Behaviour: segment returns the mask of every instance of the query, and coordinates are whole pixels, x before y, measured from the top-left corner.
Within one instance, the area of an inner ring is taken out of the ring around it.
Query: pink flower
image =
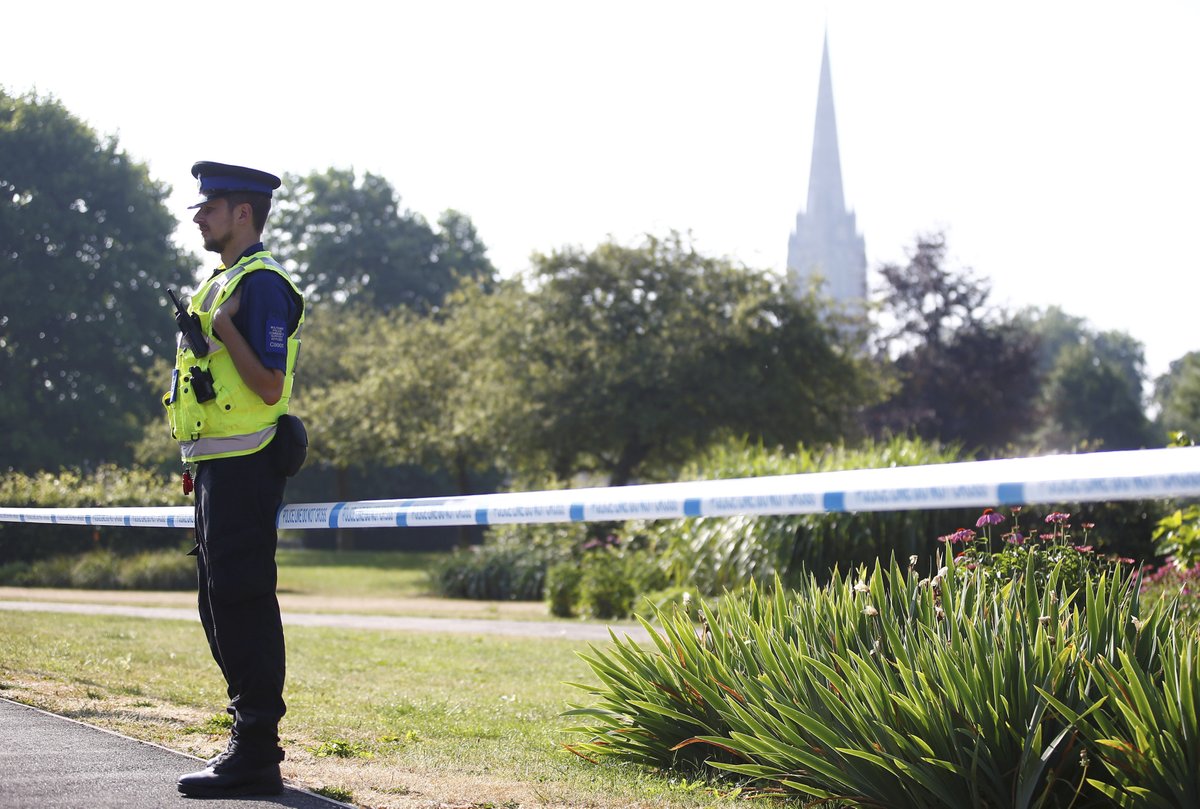
[[[1009,543],[1015,545],[1022,545],[1025,543],[1025,539],[1024,535],[1017,531],[1014,531],[1008,534],[1005,534],[1003,538]]]
[[[1074,546],[1074,550],[1083,553],[1091,553],[1093,550],[1093,546],[1087,545],[1083,545],[1079,546]]]
[[[965,528],[961,528],[953,534],[953,541],[956,542],[966,543],[974,540],[976,536],[976,532],[970,529]]]
[[[953,544],[969,542],[974,539],[976,535],[974,531],[970,529],[960,528],[954,533],[938,537],[937,540],[943,543]]]
[[[1005,517],[990,508],[986,508],[978,519],[976,525],[977,527],[981,527],[998,524],[1004,521]]]
[[[1071,515],[1069,513],[1053,512],[1045,516],[1045,523],[1056,523],[1061,524],[1069,520]]]

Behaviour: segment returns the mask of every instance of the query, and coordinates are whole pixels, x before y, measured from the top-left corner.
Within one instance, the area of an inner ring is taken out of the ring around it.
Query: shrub
[[[638,593],[634,579],[630,575],[630,565],[627,558],[622,558],[615,553],[604,552],[589,555],[585,558],[579,588],[579,604],[581,612],[590,617],[604,619],[615,619],[627,617],[632,610],[635,597]]]
[[[1200,566],[1200,504],[1190,503],[1175,509],[1158,520],[1153,533],[1156,552],[1161,556],[1172,560],[1176,566],[1185,569]],[[1182,432],[1174,432],[1172,436],[1171,446],[1186,447],[1195,445],[1194,439]]]
[[[589,617],[605,619],[621,619],[629,617],[641,596],[660,590],[668,584],[666,575],[656,563],[654,549],[645,545],[641,537],[635,536],[623,542],[614,534],[608,534],[601,538],[594,538],[584,543],[574,561],[557,565],[562,591],[549,596],[563,602],[573,595],[574,600],[563,614],[582,614]],[[563,609],[563,605],[551,603],[551,609]],[[567,567],[573,568],[575,573],[568,572]]]
[[[546,572],[554,558],[554,553],[545,549],[486,544],[456,551],[433,565],[430,572],[432,584],[437,593],[445,597],[490,600],[541,600]]]
[[[573,617],[578,602],[582,572],[578,563],[573,562],[559,562],[548,569],[545,581],[545,593],[549,611],[552,615],[560,617]]]
[[[1085,579],[1077,592],[1063,584],[1061,559],[1039,587],[1034,556],[1025,555],[1025,573],[1003,580],[951,561],[931,579],[896,564],[834,577],[823,587],[811,576],[793,593],[758,588],[726,598],[718,611],[701,601],[698,626],[680,609],[655,612],[661,631],[644,621],[656,648],[647,649],[627,638],[584,656],[601,683],[588,689],[599,703],[568,712],[590,723],[577,729],[590,739],[571,748],[584,757],[610,756],[660,767],[715,768],[822,800],[894,807],[973,806],[1110,806],[1115,797],[1133,806],[1138,782],[1148,790],[1141,805],[1195,806],[1200,770],[1196,765],[1195,702],[1200,686],[1193,627],[1181,629],[1167,601],[1144,610],[1128,578],[1109,570]],[[1127,761],[1147,747],[1139,734],[1154,735],[1153,750],[1134,765]],[[1159,726],[1155,711],[1170,709],[1170,717]],[[1137,696],[1152,689],[1157,698]]]
[[[1200,505],[1193,504],[1173,511],[1159,520],[1153,533],[1157,554],[1174,560],[1181,568],[1189,568],[1200,565]]]
[[[71,569],[71,586],[86,589],[114,589],[118,578],[118,557],[111,551],[101,550],[84,554],[77,559]]]
[[[123,557],[109,550],[99,550],[73,556],[61,556],[29,562],[15,562],[0,566],[0,585],[30,587],[50,587],[96,589],[176,590],[194,589],[196,585],[196,568],[194,559],[185,555],[180,548],[167,551],[151,551]]]
[[[120,589],[145,590],[183,590],[194,589],[197,584],[196,562],[193,558],[178,551],[144,552],[122,560],[118,567],[116,586]]]
[[[89,473],[69,469],[53,474],[46,472],[30,475],[12,472],[0,476],[0,503],[7,507],[58,508],[191,505],[191,499],[182,496],[178,483],[154,471],[142,469],[121,469],[114,466],[103,466]],[[66,554],[82,553],[98,547],[126,553],[136,550],[176,546],[181,535],[180,529],[135,527],[0,523],[0,559],[30,561]]]

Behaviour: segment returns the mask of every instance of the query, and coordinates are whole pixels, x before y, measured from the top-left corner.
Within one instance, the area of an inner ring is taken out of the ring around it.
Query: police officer
[[[191,796],[275,794],[282,790],[278,724],[284,712],[285,645],[276,591],[276,518],[285,491],[284,434],[276,425],[288,410],[304,313],[302,294],[260,240],[278,178],[263,171],[213,162],[197,162],[192,168],[204,199],[192,208],[206,250],[220,254],[222,263],[192,297],[187,312],[199,326],[198,346],[181,333],[170,391],[163,397],[174,437],[179,441],[185,468],[185,492],[193,475],[200,617],[212,654],[226,680],[233,725],[228,747],[203,770],[180,777],[177,790]]]

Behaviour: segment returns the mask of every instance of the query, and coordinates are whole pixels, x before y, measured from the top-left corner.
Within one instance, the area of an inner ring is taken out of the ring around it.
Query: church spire
[[[822,293],[840,303],[857,305],[865,301],[867,293],[865,243],[857,231],[855,214],[846,208],[843,188],[833,95],[827,31],[826,31],[820,72],[806,210],[797,213],[795,229],[789,239],[787,267],[790,279],[798,295],[807,292],[812,278],[817,275],[824,280]]]
[[[842,215],[845,209],[829,56],[828,35],[826,31],[821,65],[808,192],[807,209],[810,216],[827,217]]]

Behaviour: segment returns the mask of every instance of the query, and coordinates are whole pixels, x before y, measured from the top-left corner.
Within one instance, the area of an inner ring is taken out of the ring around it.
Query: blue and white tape
[[[1053,456],[736,479],[449,497],[286,505],[278,516],[279,528],[297,529],[488,525],[511,523],[541,523],[721,516],[903,510],[1031,504],[1048,504],[1200,496],[1200,447]],[[193,528],[192,507],[32,509],[0,507],[0,522],[143,526]]]

